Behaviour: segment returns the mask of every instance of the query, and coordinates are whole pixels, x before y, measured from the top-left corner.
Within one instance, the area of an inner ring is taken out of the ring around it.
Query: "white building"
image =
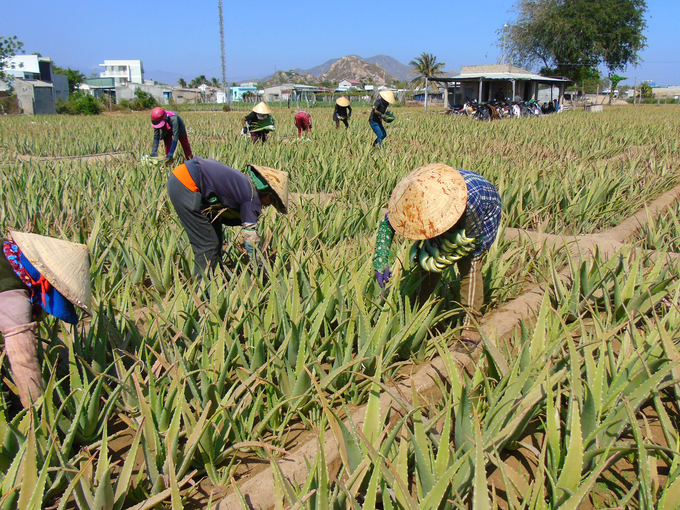
[[[105,60],[103,64],[99,64],[100,67],[104,67],[105,71],[99,74],[101,78],[114,78],[115,84],[117,86],[129,83],[144,84],[142,60]]]
[[[56,114],[56,106],[58,101],[67,101],[69,93],[67,76],[54,73],[52,67],[53,63],[50,58],[33,55],[16,55],[4,63],[3,70],[7,76],[6,82],[0,80],[0,92],[14,87],[21,108],[25,114]]]
[[[51,59],[46,57],[40,57],[36,55],[17,55],[5,62],[3,69],[6,74],[15,78],[31,80],[41,80],[49,82],[51,81],[52,68],[51,70],[52,63]]]
[[[353,79],[343,79],[338,85],[338,90],[348,90],[352,88],[357,89],[361,89],[361,83],[359,80]]]

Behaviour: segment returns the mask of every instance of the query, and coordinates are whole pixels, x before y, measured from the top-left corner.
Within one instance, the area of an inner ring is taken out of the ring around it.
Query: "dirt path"
[[[107,153],[79,156],[58,156],[50,157],[46,156],[44,157],[19,154],[16,155],[16,159],[20,161],[31,162],[63,161],[82,162],[88,163],[89,162],[94,162],[114,160],[129,158],[131,153],[125,152],[112,152]]]
[[[514,239],[525,237],[537,246],[549,244],[555,249],[567,244],[577,257],[590,257],[596,248],[603,259],[611,258],[646,224],[654,221],[671,206],[680,200],[680,186],[677,186],[614,228],[602,233],[585,236],[559,236],[542,234],[516,229],[506,229],[506,236]],[[495,313],[485,318],[481,325],[483,334],[495,345],[508,341],[520,326],[520,322],[534,319],[537,315],[546,290],[546,284],[530,286],[521,296],[499,308]],[[446,372],[443,361],[438,357],[426,364],[411,367],[412,372],[408,377],[392,387],[401,400],[410,405],[413,387],[426,399],[439,400],[441,395],[437,382],[441,380]],[[239,489],[252,508],[272,509],[276,501],[273,476],[270,467],[240,484]],[[304,481],[308,475],[307,464],[312,465],[318,450],[318,441],[314,439],[297,447],[294,453],[279,460],[279,464],[285,477],[290,480]],[[324,448],[327,462],[332,471],[328,475],[335,475],[342,464],[338,446],[332,434],[326,434]],[[399,420],[401,404],[388,393],[382,393],[380,401],[381,415],[390,411],[389,425]],[[454,358],[461,368],[469,371],[474,369],[480,353],[479,348],[472,357],[452,352]],[[242,508],[237,495],[232,491],[226,498],[219,502],[215,508],[222,510]],[[352,420],[359,428],[363,423],[367,406],[363,406],[351,415]],[[568,267],[559,274],[564,278],[570,278]],[[672,255],[669,260],[677,261],[679,256]]]

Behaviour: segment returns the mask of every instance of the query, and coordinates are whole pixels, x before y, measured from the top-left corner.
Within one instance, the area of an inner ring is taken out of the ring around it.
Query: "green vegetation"
[[[599,65],[605,65],[611,72],[622,70],[629,64],[635,65],[639,60],[639,53],[646,45],[646,38],[643,33],[647,25],[644,16],[646,9],[646,0],[518,0],[514,7],[518,18],[499,30],[499,45],[510,61],[521,66],[544,68],[545,74],[564,76],[577,83],[594,76]]]
[[[336,193],[330,204],[302,198],[287,217],[268,209],[262,220],[263,239],[269,244],[262,273],[253,271],[242,250],[237,229],[225,230],[225,271],[203,287],[192,282],[193,253],[165,192],[168,169],[141,164],[152,140],[147,114],[2,118],[2,229],[19,228],[88,244],[95,314],[74,329],[51,318],[40,324],[47,396],[32,412],[13,410],[11,390],[0,396],[0,507],[5,508],[94,508],[130,508],[146,499],[175,508],[206,506],[197,489],[239,485],[249,462],[270,463],[277,480],[280,508],[300,502],[303,508],[492,508],[575,508],[587,498],[597,507],[604,480],[613,485],[607,496],[613,506],[672,509],[678,487],[678,340],[680,331],[678,266],[634,254],[635,247],[674,251],[679,212],[675,208],[615,257],[576,260],[565,250],[540,249],[502,236],[509,226],[555,234],[592,234],[612,227],[676,184],[680,121],[674,107],[611,108],[598,116],[579,111],[539,118],[482,124],[463,117],[426,115],[416,108],[399,108],[382,150],[373,150],[366,107],[356,107],[348,131],[335,129],[331,108],[313,110],[314,142],[297,141],[293,110],[274,111],[277,129],[263,146],[239,135],[241,113],[183,112],[194,153],[242,169],[250,162],[290,171],[292,193]],[[498,185],[504,208],[501,232],[484,264],[486,313],[490,314],[538,282],[548,289],[539,314],[507,343],[490,338],[478,364],[468,374],[456,368],[447,347],[455,340],[461,316],[454,268],[446,269],[436,299],[414,302],[419,275],[408,268],[408,240],[395,240],[394,278],[383,293],[373,278],[372,255],[375,229],[395,184],[416,166],[437,161],[477,171]],[[310,462],[310,476],[294,485],[277,475],[281,449],[295,450],[297,433],[305,430],[337,438],[343,466],[332,470],[321,453]],[[410,404],[397,394],[399,418],[392,420],[377,406],[380,391],[436,355],[444,361],[439,401],[414,392]],[[127,151],[128,157],[110,161],[16,160],[14,154],[48,157],[78,156]],[[340,425],[354,406],[369,403],[364,424]],[[626,485],[615,462],[624,460],[637,475]],[[570,280],[559,274],[570,267]]]

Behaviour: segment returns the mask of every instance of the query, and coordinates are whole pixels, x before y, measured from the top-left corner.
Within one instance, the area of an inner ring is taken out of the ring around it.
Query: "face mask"
[[[259,114],[258,112],[257,116],[259,120],[262,120],[266,118],[267,116],[267,114]]]

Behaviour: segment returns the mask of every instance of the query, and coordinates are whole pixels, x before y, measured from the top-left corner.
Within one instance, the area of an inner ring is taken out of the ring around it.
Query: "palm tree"
[[[436,61],[436,57],[435,55],[424,52],[420,56],[409,62],[409,64],[412,68],[411,73],[419,75],[410,82],[414,87],[419,86],[424,83],[425,87],[425,110],[427,113],[427,94],[428,80],[434,77],[442,76],[446,74],[443,70],[445,63]]]
[[[187,87],[187,83],[186,82],[183,78],[179,78],[177,81],[178,85],[182,88],[186,88]]]
[[[211,86],[218,88],[221,87],[221,84],[217,77],[212,77],[210,81]]]

